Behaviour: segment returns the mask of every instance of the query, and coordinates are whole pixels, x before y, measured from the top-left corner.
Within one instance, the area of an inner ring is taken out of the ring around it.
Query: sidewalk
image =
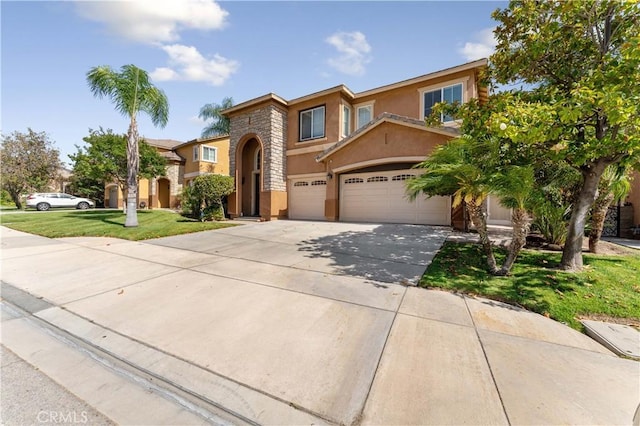
[[[220,410],[236,423],[273,424],[594,424],[630,424],[639,400],[640,363],[618,357],[583,334],[541,316],[497,302],[331,273],[323,256],[312,258],[285,225],[267,223],[183,236],[179,239],[142,243],[103,238],[51,240],[2,228],[2,281],[6,283],[3,301],[20,306],[31,314],[21,318],[3,316],[2,344],[38,368],[44,349],[33,344],[38,332],[34,324],[77,340],[97,357],[110,357],[127,365],[132,375],[171,394],[191,395],[182,409],[200,408],[193,418],[205,422],[202,412]],[[78,395],[114,421],[111,392],[98,397],[100,386],[88,387],[90,395]],[[55,380],[63,385],[74,376],[70,366],[67,380],[49,356],[48,365],[59,372]],[[117,424],[135,423],[134,416],[119,410]],[[313,224],[313,232],[344,232],[341,228]],[[250,251],[265,260],[255,261],[229,256]]]

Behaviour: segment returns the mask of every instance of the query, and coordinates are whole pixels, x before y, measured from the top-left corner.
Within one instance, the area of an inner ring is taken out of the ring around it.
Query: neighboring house
[[[197,139],[186,142],[167,139],[145,139],[146,143],[155,148],[167,160],[166,176],[150,179],[140,179],[139,186],[138,205],[142,208],[177,208],[180,203],[180,198],[183,187],[200,174],[218,174],[229,175],[229,137],[225,135],[207,138]],[[111,183],[106,186],[105,193],[105,206],[120,209],[123,205],[123,196],[117,184]]]
[[[420,173],[411,167],[421,161],[437,146],[458,135],[458,124],[449,117],[443,117],[444,127],[425,127],[424,119],[435,103],[446,100],[465,103],[472,98],[487,99],[488,89],[479,83],[480,73],[488,64],[484,59],[355,94],[343,85],[290,100],[271,94],[246,101],[222,112],[230,119],[230,172],[236,181],[236,192],[229,197],[229,213],[232,217],[245,216],[259,216],[266,220],[281,218],[341,221],[361,221],[445,225],[463,220],[462,209],[452,212],[450,197],[417,198],[413,203],[405,196],[405,181]],[[508,212],[496,203],[489,200],[496,221],[502,221]]]
[[[70,183],[70,180],[72,175],[72,171],[68,169],[63,167],[59,167],[55,178],[50,181],[47,188],[48,192],[56,192],[67,193],[67,187]]]

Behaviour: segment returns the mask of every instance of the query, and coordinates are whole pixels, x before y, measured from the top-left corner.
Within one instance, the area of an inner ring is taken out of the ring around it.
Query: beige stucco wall
[[[318,97],[313,99],[298,103],[289,108],[288,121],[287,143],[286,145],[288,150],[322,144],[329,142],[336,142],[339,138],[341,119],[340,111],[342,103],[342,96],[338,91],[324,96]],[[300,112],[320,106],[325,106],[325,137],[311,140],[300,141],[300,128],[299,124],[300,116]]]
[[[387,122],[380,125],[323,160],[327,167],[327,171],[343,168],[352,164],[376,160],[384,160],[405,157],[426,157],[437,145],[445,143],[450,137],[425,130]]]
[[[138,207],[140,204],[143,200],[147,206],[151,206],[150,201],[151,188],[150,187],[150,180],[144,179],[140,179],[138,187]],[[110,189],[114,184],[110,184],[105,187],[104,205],[108,208],[110,201]],[[117,184],[118,189],[117,193],[118,195],[118,199],[117,208],[123,208],[125,201],[121,190]]]
[[[476,79],[474,70],[469,70],[426,81],[428,82],[420,82],[383,92],[355,98],[351,103],[355,105],[373,102],[374,117],[382,113],[387,112],[414,118],[421,118],[421,92],[434,89],[456,83],[463,82],[463,99],[466,101],[477,96],[476,91]]]
[[[228,137],[223,139],[201,142],[196,142],[179,147],[176,151],[179,155],[185,159],[184,171],[185,175],[197,173],[205,174],[206,173],[214,173],[218,174],[229,175],[229,150],[230,142]],[[202,146],[217,148],[217,162],[214,163],[202,160]],[[199,161],[194,161],[193,152],[195,146],[199,147]],[[191,179],[195,176],[190,176],[186,179]]]

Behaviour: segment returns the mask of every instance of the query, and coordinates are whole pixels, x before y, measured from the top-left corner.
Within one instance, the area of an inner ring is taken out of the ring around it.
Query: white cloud
[[[329,65],[339,71],[345,74],[357,76],[365,74],[365,65],[371,61],[371,57],[369,54],[371,51],[371,47],[368,43],[364,34],[358,31],[353,32],[338,32],[328,37],[325,41],[335,47],[338,51],[339,55],[328,60]]]
[[[156,68],[150,75],[155,81],[181,80],[186,81],[204,82],[216,86],[223,85],[228,78],[239,69],[239,63],[234,60],[225,58],[217,54],[209,59],[204,57],[195,47],[176,44],[160,46],[169,56],[169,67]]]
[[[487,58],[494,52],[497,41],[495,40],[493,32],[494,28],[487,28],[473,35],[473,41],[466,42],[463,47],[459,48],[458,51],[466,60],[471,61],[483,58]]]
[[[225,20],[229,13],[222,9],[214,0],[127,0],[125,1],[80,1],[76,3],[77,9],[81,16],[91,20],[104,23],[110,31],[118,35],[134,41],[148,43],[173,42],[180,39],[179,31],[186,29],[208,30],[224,28]]]
[[[149,74],[153,80],[160,81],[164,81],[175,80],[179,78],[178,73],[171,69],[166,67],[155,68],[155,70]]]
[[[191,116],[193,117],[189,117],[188,121],[195,126],[200,127],[202,127],[209,123],[208,122],[208,121],[202,119],[198,116]]]

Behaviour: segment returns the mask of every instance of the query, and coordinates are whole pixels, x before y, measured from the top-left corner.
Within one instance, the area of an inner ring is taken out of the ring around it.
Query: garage
[[[450,197],[434,197],[427,199],[421,196],[410,202],[405,194],[405,181],[419,175],[415,170],[395,170],[378,172],[343,174],[340,178],[340,221],[368,222],[443,225],[450,225]]]
[[[304,179],[291,179],[289,185],[290,185],[289,194],[289,218],[303,220],[325,220],[324,211],[324,207],[326,195],[326,187],[327,183],[325,179],[309,178]]]

